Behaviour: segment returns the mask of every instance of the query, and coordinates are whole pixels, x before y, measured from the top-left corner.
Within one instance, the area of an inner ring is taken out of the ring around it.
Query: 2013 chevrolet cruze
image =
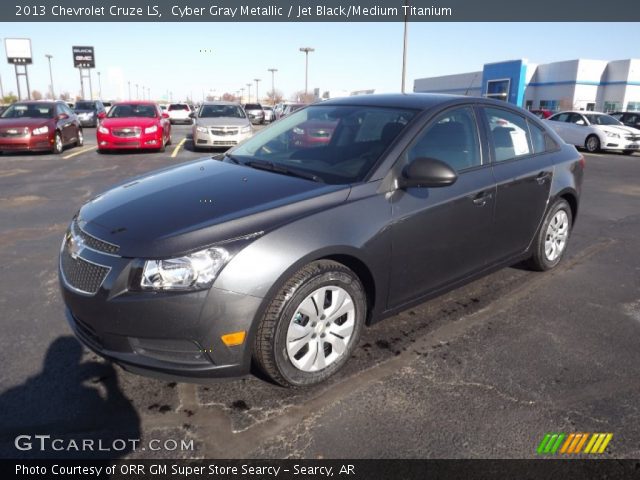
[[[418,94],[349,97],[310,106],[272,125],[218,159],[207,158],[157,171],[117,186],[86,203],[75,216],[62,243],[59,272],[68,319],[78,338],[91,349],[132,371],[197,380],[248,373],[252,360],[274,380],[287,387],[316,384],[340,369],[353,351],[364,326],[499,268],[527,259],[535,270],[555,268],[565,252],[579,202],[585,160],[535,116],[497,100]],[[293,132],[310,119],[323,120],[334,124],[327,142],[299,144]]]

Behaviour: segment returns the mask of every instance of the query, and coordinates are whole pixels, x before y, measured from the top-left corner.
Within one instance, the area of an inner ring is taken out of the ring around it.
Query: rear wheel
[[[623,153],[625,155],[631,155],[637,150],[624,150]]]
[[[56,132],[54,138],[54,143],[52,148],[52,152],[55,154],[60,154],[63,150],[63,145],[62,138],[60,132]]]
[[[330,260],[321,260],[309,264],[293,275],[271,301],[258,327],[254,347],[254,355],[259,367],[273,380],[283,386],[292,387],[310,386],[322,382],[341,368],[351,355],[357,344],[366,316],[366,296],[361,283],[356,275],[344,265]]]
[[[549,210],[539,231],[535,240],[534,249],[532,256],[529,260],[529,265],[533,270],[544,271],[549,270],[555,267],[561,260],[566,250],[571,230],[573,218],[571,209],[567,201],[563,199],[558,199]]]
[[[80,147],[84,145],[84,141],[83,130],[80,128],[79,128],[77,133],[77,137],[76,146]]]
[[[585,146],[586,150],[592,153],[598,152],[600,150],[601,146],[600,141],[597,135],[589,135],[586,140],[585,142]]]

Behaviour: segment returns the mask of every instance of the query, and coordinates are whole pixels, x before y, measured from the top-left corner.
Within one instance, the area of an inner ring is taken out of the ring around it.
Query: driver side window
[[[473,110],[468,106],[447,111],[430,124],[425,131],[420,134],[417,140],[409,149],[407,155],[409,163],[418,158],[430,158],[439,160],[446,163],[455,170],[459,172],[482,164],[477,126]]]

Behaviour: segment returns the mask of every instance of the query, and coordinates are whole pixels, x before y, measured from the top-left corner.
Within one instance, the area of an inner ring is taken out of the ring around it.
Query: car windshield
[[[610,115],[600,114],[585,114],[585,116],[591,125],[621,125],[621,123]]]
[[[245,110],[259,110],[263,108],[258,104],[246,104],[245,106]]]
[[[289,171],[316,177],[320,181],[331,184],[347,184],[361,182],[371,170],[386,149],[416,114],[414,110],[357,106],[322,106],[309,107],[279,121],[229,152],[226,161],[234,161],[248,165],[269,165],[275,172],[282,173]]]
[[[153,105],[143,104],[121,104],[113,106],[109,111],[108,118],[115,118],[138,117],[156,118],[157,114],[156,109]]]
[[[15,103],[8,107],[7,110],[2,113],[1,118],[53,118],[55,109],[53,104],[27,104]]]
[[[92,110],[95,108],[95,104],[92,102],[77,102],[75,105],[75,110]]]
[[[220,117],[241,118],[246,118],[244,113],[242,109],[238,106],[234,105],[203,105],[201,108],[198,116],[202,118],[216,118]]]
[[[189,109],[188,105],[184,104],[171,104],[169,107],[169,111],[188,111]]]

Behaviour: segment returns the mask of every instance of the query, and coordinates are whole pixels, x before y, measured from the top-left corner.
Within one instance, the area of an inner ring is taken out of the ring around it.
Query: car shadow
[[[141,434],[140,418],[129,399],[125,397],[119,387],[116,372],[111,364],[92,360],[82,362],[83,348],[73,336],[62,336],[51,342],[46,354],[41,372],[20,385],[9,389],[0,395],[0,422],[4,433],[0,451],[0,458],[62,458],[85,459],[119,458],[132,451],[135,444],[131,439],[138,440]],[[34,435],[51,436],[43,442]]]

